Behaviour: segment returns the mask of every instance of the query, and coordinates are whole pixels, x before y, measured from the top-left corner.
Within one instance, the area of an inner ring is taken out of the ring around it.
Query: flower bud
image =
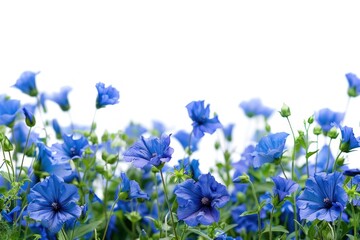
[[[290,108],[285,104],[284,103],[281,109],[280,114],[282,117],[286,117],[285,118],[290,116],[291,114]]]
[[[315,126],[313,130],[313,133],[316,135],[320,135],[322,132],[322,130],[320,126]]]
[[[28,112],[28,109],[24,107],[23,109],[22,109],[25,116],[25,122],[28,127],[31,127],[35,126],[36,122],[36,120],[33,114],[33,112],[32,114],[29,110]]]
[[[332,139],[336,139],[339,134],[336,127],[332,127],[327,134],[327,136],[331,138]]]

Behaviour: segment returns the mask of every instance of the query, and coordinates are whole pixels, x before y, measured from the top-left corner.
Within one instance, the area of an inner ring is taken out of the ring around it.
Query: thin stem
[[[119,196],[119,193],[116,199],[112,205],[110,212],[110,216],[109,217],[106,221],[106,223],[104,233],[102,239],[103,240],[105,240],[106,236],[106,235],[108,228],[111,218],[111,216],[115,207],[116,203],[118,202],[120,194]],[[105,210],[105,214],[106,216],[106,212]]]
[[[330,147],[332,140],[332,139],[331,137],[329,143],[328,147],[328,151],[327,162],[325,171],[327,174],[329,165],[330,159],[330,155],[331,151]]]
[[[287,175],[286,174],[283,166],[281,162],[280,161],[280,166],[283,173],[286,179],[288,179]]]
[[[336,158],[335,159],[333,167],[333,173],[336,169],[336,165],[337,161],[342,153],[342,151],[340,150]]]
[[[68,238],[66,233],[64,229],[65,228],[61,228],[61,232],[63,236],[64,239],[67,240]]]
[[[21,163],[20,168],[19,174],[18,175],[18,180],[19,180],[21,175],[24,161],[26,149],[29,141],[31,131],[31,127],[30,127],[28,132],[25,145],[24,149],[24,153],[23,154]]]
[[[275,208],[273,205],[273,207],[270,214],[270,218],[269,231],[269,240],[272,240],[272,224],[273,216],[274,208]]]
[[[315,163],[315,169],[314,173],[317,173],[317,169],[318,155],[318,151],[316,152]],[[319,144],[319,135],[317,135],[316,145],[316,149],[320,149],[317,147],[319,146],[318,142]]]
[[[90,128],[90,132],[89,135],[90,137],[93,132],[95,128],[94,126],[95,120],[97,109],[95,109],[95,110],[92,121]]]
[[[173,216],[172,209],[169,202],[167,191],[164,178],[163,175],[163,173],[161,169],[160,171],[160,175],[161,177],[164,190],[164,194],[167,205],[170,212],[171,219],[172,223],[173,233],[174,231],[175,239],[177,240],[179,239],[177,235],[175,224],[174,218]]]
[[[353,207],[353,203],[349,204],[351,205],[351,209],[354,222],[353,221],[353,226],[354,230],[353,237],[354,240],[357,240],[357,231],[358,219],[358,215],[356,215],[354,205]]]
[[[260,211],[260,207],[256,194],[254,186],[252,182],[250,181],[249,183],[251,187],[253,196],[255,200],[257,208],[257,212],[258,226],[258,232],[259,240],[261,240],[261,222]]]

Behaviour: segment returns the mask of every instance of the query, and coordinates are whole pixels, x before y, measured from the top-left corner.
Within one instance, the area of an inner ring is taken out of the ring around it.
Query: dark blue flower
[[[185,150],[190,146],[189,141],[191,141],[191,152],[194,152],[198,150],[198,144],[200,140],[201,139],[194,137],[196,136],[192,136],[190,140],[190,134],[185,131],[186,130],[181,130],[177,132],[173,135],[176,138],[183,148]]]
[[[123,156],[125,161],[130,162],[136,167],[141,168],[149,164],[157,167],[170,160],[174,150],[170,146],[170,135],[163,133],[160,138],[154,137],[144,138],[143,136],[128,149],[124,152]]]
[[[257,215],[255,214],[243,216],[239,216],[244,212],[248,210],[245,204],[241,204],[241,205],[235,207],[231,209],[231,214],[233,221],[233,222],[238,225],[234,228],[237,233],[244,232],[248,233],[251,232],[253,233],[258,231],[258,224]]]
[[[353,128],[345,126],[344,127],[340,127],[341,133],[341,137],[340,150],[347,153],[351,151],[353,149],[360,147],[360,138],[355,138],[353,130]]]
[[[83,154],[86,148],[90,146],[87,139],[82,135],[78,134],[67,135],[63,134],[63,140],[64,142],[62,144],[58,143],[52,144],[51,149],[56,152],[55,153],[54,158],[59,159],[67,160],[72,159],[78,159],[83,157]]]
[[[0,125],[5,125],[9,127],[12,127],[16,118],[17,114],[20,110],[20,101],[6,98],[0,98]]]
[[[105,87],[104,83],[99,82],[99,83],[96,84],[96,86],[98,93],[96,101],[96,107],[97,109],[102,108],[108,105],[113,105],[118,103],[119,101],[119,91],[110,85],[111,86]]]
[[[27,108],[25,107],[22,108],[25,118],[25,122],[27,126],[31,127],[35,126],[36,122],[36,120],[33,113]]]
[[[284,150],[286,139],[287,138],[289,134],[284,132],[280,132],[278,133],[270,134],[262,138],[256,146],[252,156],[254,156],[253,163],[254,168],[258,168],[259,167],[265,163],[270,163],[275,161],[281,158]]]
[[[246,116],[250,118],[253,117],[258,116],[262,116],[267,119],[268,118],[269,118],[274,111],[274,109],[267,107],[263,105],[261,99],[257,98],[253,98],[255,99],[251,99],[248,101],[244,101],[240,103],[240,107],[244,112]]]
[[[60,92],[49,94],[45,94],[43,100],[49,100],[54,102],[58,104],[60,108],[64,111],[68,111],[70,109],[70,105],[68,97],[69,92],[73,89],[72,88],[67,86],[68,87],[62,87],[60,90]]]
[[[209,173],[200,175],[199,179],[196,183],[193,179],[189,179],[180,184],[175,187],[174,192],[177,198],[178,205],[177,214],[179,220],[183,220],[190,226],[195,226],[199,224],[208,225],[219,221],[220,215],[218,208],[225,206],[230,197],[225,186],[217,182],[213,176]]]
[[[248,172],[249,167],[252,165],[254,156],[253,155],[254,150],[255,152],[255,147],[252,145],[248,145],[241,154],[240,160],[238,161],[233,163],[232,165],[235,169],[235,171],[234,175],[236,175],[236,177]]]
[[[139,199],[137,198],[147,199],[149,198],[147,194],[143,191],[141,190],[139,185],[135,180],[131,180],[127,177],[126,173],[122,172],[121,174],[121,178],[120,191],[128,194],[128,198],[131,199]]]
[[[345,76],[348,82],[348,96],[353,97],[355,97],[359,95],[360,93],[360,79],[353,73],[347,73]]]
[[[219,121],[217,116],[212,117],[214,118],[209,118],[210,112],[209,103],[205,108],[204,105],[204,101],[193,101],[186,106],[189,116],[193,122],[193,124],[192,122],[194,137],[199,138],[203,137],[205,132],[211,134],[213,134],[218,128],[222,128],[222,126],[220,122]]]
[[[38,95],[38,91],[36,85],[36,75],[40,73],[38,72],[24,71],[17,80],[14,86],[15,87],[22,91],[24,93],[30,96],[36,96]]]
[[[335,172],[328,174],[323,172],[321,173],[317,173],[306,181],[306,185],[304,190],[298,198],[297,203],[301,220],[306,219],[312,221],[316,219],[331,222],[335,221],[341,214],[343,212],[347,202],[348,198],[347,194],[343,188],[343,175],[339,172]]]
[[[281,202],[286,196],[290,195],[299,188],[299,184],[290,179],[286,179],[279,176],[275,176],[277,177],[273,177],[272,179],[275,185],[273,189],[274,196],[277,196],[279,201]]]
[[[344,170],[343,175],[347,176],[351,176],[354,177],[352,176],[360,175],[360,169],[356,168],[354,169],[350,169]]]
[[[80,206],[76,203],[79,199],[78,189],[73,185],[64,183],[63,180],[55,175],[52,175],[41,182],[37,183],[31,190],[28,196],[28,201],[29,203],[27,208],[30,218],[38,221],[52,233],[58,233],[66,221],[71,221],[80,217],[82,211]]]
[[[192,159],[190,162],[190,160],[188,157],[183,159],[178,160],[179,165],[174,166],[174,168],[178,170],[183,169],[184,169],[185,174],[189,175],[192,178],[197,181],[199,176],[201,175],[201,171],[199,168],[199,160]]]
[[[335,112],[331,110],[328,108],[324,108],[315,113],[315,119],[322,129],[324,133],[327,133],[331,128],[335,126],[339,126],[341,122],[344,118],[345,114],[340,112]]]
[[[223,127],[222,129],[224,134],[225,139],[230,142],[232,141],[232,135],[233,129],[235,125],[236,124],[228,124],[228,125]]]
[[[293,221],[294,217],[293,205],[290,201],[286,200],[285,200],[280,210],[281,212],[280,217],[280,221],[282,225],[286,226],[288,231],[292,233],[295,229],[295,222]],[[299,222],[299,218],[298,216],[298,220]]]

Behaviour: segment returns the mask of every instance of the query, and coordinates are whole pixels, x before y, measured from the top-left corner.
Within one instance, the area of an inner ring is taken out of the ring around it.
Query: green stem
[[[63,236],[64,239],[67,240],[68,240],[67,234],[66,233],[64,229],[65,228],[61,228],[61,232]]]
[[[258,234],[259,238],[257,239],[261,240],[261,222],[260,211],[260,207],[256,194],[254,186],[252,182],[250,181],[249,183],[251,187],[252,193],[256,203],[257,208],[257,212],[258,226]]]
[[[330,155],[331,151],[330,147],[332,140],[332,139],[331,137],[329,143],[328,148],[328,152],[327,161],[325,173],[326,172],[327,174],[329,165],[330,159]]]
[[[337,161],[342,153],[341,149],[340,151],[335,159],[333,167],[333,173],[336,169],[336,165]]]
[[[169,202],[166,186],[165,181],[164,179],[162,170],[160,170],[160,175],[161,177],[164,190],[164,194],[167,205],[170,212],[171,219],[172,223],[173,233],[174,231],[175,239],[177,240],[179,239],[177,235],[175,224],[174,218],[173,216],[172,209]]]
[[[30,127],[28,132],[25,145],[24,149],[24,153],[23,154],[21,163],[20,168],[19,174],[18,175],[18,180],[19,180],[21,175],[24,161],[26,149],[29,141],[31,131],[31,127]]]
[[[106,223],[104,233],[102,239],[103,240],[105,240],[106,236],[106,235],[108,228],[111,218],[111,216],[115,207],[116,203],[118,202],[120,194],[119,196],[119,193],[116,199],[112,205],[111,210],[110,208],[110,213],[109,217],[106,221]],[[106,212],[105,210],[105,215],[107,215]]]
[[[352,203],[351,204],[350,203],[351,207],[353,219],[354,222],[353,223],[354,232],[353,236],[354,238],[352,239],[357,240],[357,231],[358,219],[358,215],[356,215],[355,210],[355,209]]]
[[[95,123],[95,119],[97,110],[96,108],[93,116],[92,122],[90,128],[91,126],[89,135],[90,137],[93,132],[95,128],[94,123]]]
[[[269,240],[272,240],[272,222],[273,218],[274,206],[273,207],[270,214],[270,218],[269,231]]]
[[[288,179],[287,175],[286,174],[283,166],[281,162],[280,161],[280,166],[283,173],[286,179]]]

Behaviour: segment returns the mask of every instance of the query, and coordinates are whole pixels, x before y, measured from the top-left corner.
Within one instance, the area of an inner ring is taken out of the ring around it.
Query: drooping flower
[[[299,188],[299,184],[290,179],[286,179],[279,176],[275,176],[277,177],[273,177],[272,179],[275,185],[273,189],[274,196],[277,196],[280,203],[286,196],[290,195]]]
[[[177,198],[178,205],[177,214],[178,218],[190,226],[195,226],[199,224],[209,225],[220,220],[220,214],[218,208],[224,207],[229,200],[230,197],[225,186],[217,182],[213,176],[209,173],[207,174],[201,174],[197,183],[194,179],[189,179],[180,184],[175,187],[174,192]]]
[[[252,156],[254,156],[253,163],[254,168],[258,168],[259,167],[265,163],[270,163],[275,161],[281,158],[284,150],[286,139],[287,138],[289,134],[284,132],[280,132],[278,133],[270,134],[262,138],[256,146]]]
[[[82,158],[84,152],[86,148],[90,146],[87,139],[82,135],[80,134],[75,134],[69,135],[63,134],[63,143],[56,143],[51,146],[51,150],[55,151],[55,155],[54,158],[59,159],[67,160],[72,159],[77,159]]]
[[[3,99],[1,96],[0,101],[0,125],[5,125],[9,127],[12,127],[15,121],[17,115],[20,110],[20,101],[18,100],[11,99],[4,97]]]
[[[73,89],[72,88],[68,86],[64,87],[62,87],[59,92],[54,93],[50,94],[45,94],[44,97],[43,101],[48,100],[52,101],[59,105],[59,106],[63,111],[67,111],[70,109],[70,105],[68,97],[69,92]]]
[[[118,103],[119,101],[119,91],[110,85],[110,86],[107,87],[106,88],[104,83],[99,82],[99,83],[96,84],[97,91],[98,93],[96,101],[96,107],[97,109],[102,108],[108,105],[113,105]]]
[[[121,175],[121,181],[122,179],[120,186],[120,192],[124,192],[127,193],[128,198],[131,199],[136,199],[140,198],[143,199],[147,199],[150,197],[145,192],[141,190],[139,184],[135,180],[131,180],[127,177],[126,173],[122,172]]]
[[[79,199],[78,189],[73,185],[65,183],[63,180],[55,175],[52,175],[41,182],[37,183],[30,191],[28,198],[29,203],[27,208],[30,218],[38,221],[52,233],[58,233],[66,221],[71,221],[80,217],[82,211],[80,206],[76,203]]]
[[[360,80],[357,76],[356,74],[352,73],[347,73],[345,76],[348,82],[348,92],[347,90],[348,96],[353,97],[357,97],[360,93]]]
[[[127,127],[126,126],[124,133],[125,131],[126,136],[129,138],[137,139],[138,138],[148,130],[140,124],[132,122],[131,121]]]
[[[154,165],[152,166],[158,167],[164,163],[170,161],[171,158],[174,151],[174,149],[170,147],[170,135],[163,133],[160,138],[154,137],[144,138],[146,137],[141,136],[139,140],[136,142],[123,153],[124,160],[128,162],[132,162],[135,167],[142,168],[149,164]]]
[[[190,134],[184,130],[180,130],[173,135],[178,141],[180,143],[184,150],[185,150],[190,147],[190,151],[193,152],[194,152],[198,150],[198,144],[200,140],[200,139],[193,136],[190,139]],[[189,141],[191,141],[191,146],[189,146]]]
[[[218,128],[222,128],[222,126],[219,120],[217,115],[212,118],[209,117],[210,113],[210,109],[209,104],[205,107],[204,106],[204,101],[193,101],[186,106],[189,116],[193,122],[193,124],[192,122],[194,137],[199,138],[203,137],[205,132],[211,134],[213,134]]]
[[[22,108],[25,118],[25,122],[28,127],[32,127],[35,126],[36,122],[36,120],[33,113],[26,107],[24,107]]]
[[[162,122],[157,120],[153,120],[153,127],[152,132],[154,136],[162,136],[160,135],[166,131],[166,126]]]
[[[355,138],[353,130],[353,128],[345,126],[344,127],[340,127],[341,133],[341,137],[340,150],[343,152],[347,153],[351,151],[353,149],[360,147],[360,138]]]
[[[38,72],[27,71],[23,72],[17,80],[14,86],[15,87],[22,91],[24,93],[30,96],[34,96],[33,97],[38,95],[38,91],[36,85],[36,75],[40,73]]]
[[[343,175],[348,176],[353,176],[351,177],[358,175],[360,175],[360,169],[356,168],[354,169],[348,169],[343,171]]]
[[[232,141],[232,135],[233,129],[235,125],[236,124],[231,124],[233,123],[229,124],[228,125],[223,127],[222,129],[224,134],[225,139],[230,142]]]
[[[318,123],[325,134],[330,131],[331,128],[335,126],[339,126],[341,122],[344,118],[345,114],[340,112],[335,112],[331,110],[328,108],[324,108],[315,113],[315,119],[317,123]]]
[[[343,177],[342,173],[338,172],[334,172],[329,174],[323,172],[321,173],[316,173],[306,181],[306,185],[304,190],[299,197],[297,201],[297,205],[299,209],[300,218],[301,220],[305,219],[311,221],[316,219],[331,222],[335,221],[341,214],[343,212],[347,202],[348,198],[347,194],[343,188]]]
[[[246,116],[250,118],[257,116],[262,116],[267,119],[268,118],[269,118],[274,111],[274,109],[267,107],[263,105],[261,99],[257,98],[253,98],[248,101],[244,101],[240,103],[239,107],[243,110]]]

